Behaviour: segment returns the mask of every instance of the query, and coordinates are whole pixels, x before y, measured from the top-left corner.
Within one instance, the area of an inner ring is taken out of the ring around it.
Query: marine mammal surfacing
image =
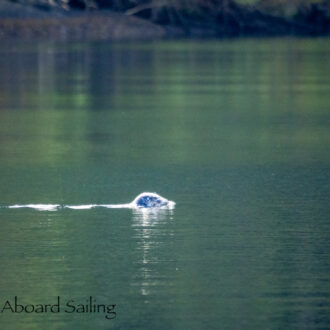
[[[170,201],[155,193],[145,192],[139,195],[134,199],[132,203],[131,202],[132,207],[139,208],[174,208],[176,202]]]

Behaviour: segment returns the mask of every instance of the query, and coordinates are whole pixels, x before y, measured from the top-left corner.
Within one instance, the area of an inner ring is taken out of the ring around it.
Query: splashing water
[[[90,209],[98,207],[109,208],[120,208],[143,209],[174,209],[176,203],[168,200],[155,193],[145,192],[137,196],[131,203],[125,204],[97,204],[75,205],[47,204],[30,204],[20,205],[18,204],[9,206],[7,207],[12,209],[21,208],[30,208],[41,211],[55,211],[61,209],[70,209],[79,210]]]

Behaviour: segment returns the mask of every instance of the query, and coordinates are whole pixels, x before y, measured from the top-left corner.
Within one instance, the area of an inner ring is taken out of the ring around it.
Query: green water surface
[[[85,304],[91,295],[99,304],[115,304],[116,318],[109,320],[101,313],[38,313],[15,313],[5,310],[0,314],[0,329],[165,329],[309,329],[330,327],[330,105],[330,39],[246,39],[211,41],[171,41],[140,43],[66,43],[0,44],[0,313],[7,299],[13,302],[16,295],[23,304],[54,304],[59,295],[63,304],[69,300]],[[175,210],[145,213],[124,209],[108,209],[41,211],[30,209],[7,209],[12,204],[67,204],[128,203],[142,191],[154,191],[177,203]]]

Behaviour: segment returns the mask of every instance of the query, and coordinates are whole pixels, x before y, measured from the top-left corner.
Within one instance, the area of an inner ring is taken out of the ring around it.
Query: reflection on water
[[[161,278],[162,274],[153,269],[152,264],[156,264],[163,261],[157,257],[157,249],[162,245],[166,244],[165,242],[169,242],[173,239],[173,230],[168,229],[168,228],[173,220],[173,215],[174,211],[171,209],[133,209],[133,218],[132,225],[135,232],[134,236],[137,238],[137,249],[142,252],[141,260],[137,261],[139,265],[137,272],[133,277],[132,284],[140,287],[142,296],[148,296],[154,287],[158,284],[159,278]],[[164,239],[159,239],[165,236],[165,241],[164,243]]]
[[[173,220],[173,216],[174,210],[172,209],[144,209],[140,208],[142,209],[133,209],[132,214],[133,212],[133,227],[152,227],[165,222],[169,219],[169,220]]]

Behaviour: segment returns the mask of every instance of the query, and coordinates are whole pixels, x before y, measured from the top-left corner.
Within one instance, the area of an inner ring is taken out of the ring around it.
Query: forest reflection
[[[151,157],[150,151],[141,150],[138,157],[154,162],[162,162],[174,157],[177,163],[186,164],[201,162],[227,165],[266,161],[277,162],[283,156],[280,148],[285,147],[288,160],[305,157],[306,152],[314,154],[325,151],[324,138],[326,128],[321,126],[326,114],[323,110],[326,106],[324,95],[329,92],[329,78],[322,73],[330,67],[326,61],[327,47],[319,48],[320,44],[317,40],[308,43],[301,40],[294,40],[294,48],[289,40],[278,42],[274,40],[262,43],[252,40],[196,44],[188,41],[181,49],[178,43],[103,44],[91,43],[86,48],[78,44],[62,50],[58,44],[39,44],[37,49],[31,46],[18,54],[10,47],[2,52],[0,88],[1,156],[18,161],[25,153],[13,154],[11,150],[21,148],[19,140],[24,137],[24,144],[29,161],[45,163],[61,162],[70,154],[82,160],[111,157],[113,161],[127,159],[138,161],[135,150],[144,144],[155,151]],[[317,110],[310,113],[311,106]]]

